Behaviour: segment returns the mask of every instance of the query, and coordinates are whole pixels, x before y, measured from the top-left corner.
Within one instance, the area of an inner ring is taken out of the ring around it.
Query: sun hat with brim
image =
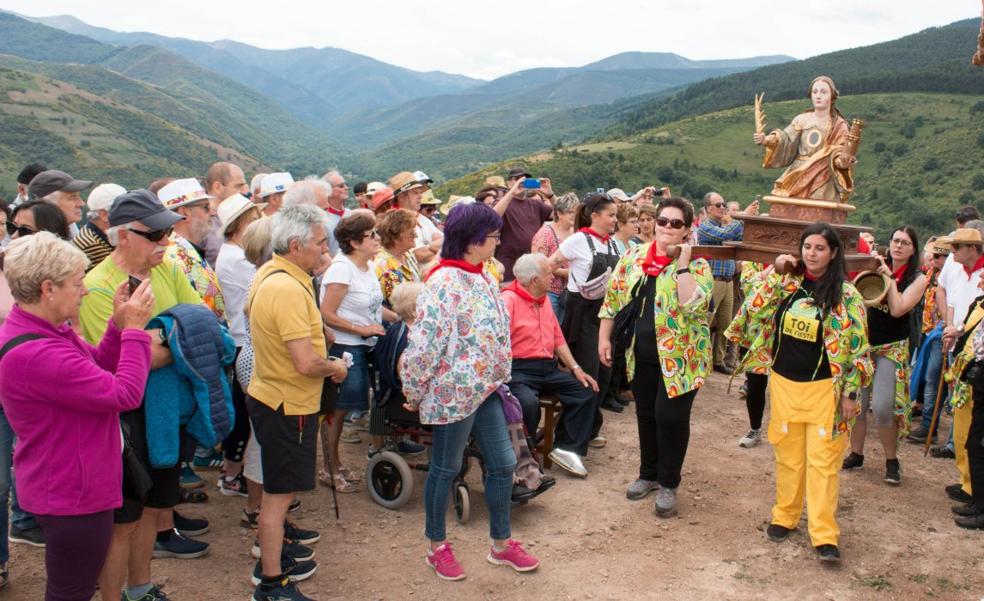
[[[441,205],[439,210],[444,215],[448,215],[451,209],[458,204],[468,204],[475,203],[476,199],[471,196],[464,196],[450,195],[448,201]]]
[[[613,188],[608,190],[607,194],[612,198],[618,201],[625,202],[632,200],[627,193],[623,190],[619,188]]]
[[[197,202],[214,198],[213,196],[207,194],[197,179],[193,178],[186,178],[172,181],[163,187],[158,191],[158,197],[166,208],[172,209]]]
[[[401,172],[396,174],[389,179],[389,186],[393,191],[395,195],[397,195],[414,189],[426,187],[426,184],[420,182],[412,172]]]
[[[273,194],[286,192],[290,185],[295,182],[291,174],[287,172],[277,172],[266,175],[262,181],[260,195],[262,199]]]
[[[106,183],[98,185],[91,191],[86,202],[87,207],[91,211],[109,210],[116,197],[127,192],[126,188],[114,183]]]
[[[425,191],[420,200],[420,206],[429,205],[439,205],[443,202],[441,200],[436,198],[431,190]]]
[[[88,180],[78,180],[63,171],[57,170],[47,170],[39,173],[31,180],[28,186],[28,194],[29,198],[43,198],[56,191],[73,192],[79,192],[92,186],[93,182]]]
[[[393,201],[395,195],[392,189],[384,186],[384,187],[377,190],[372,195],[370,204],[374,212],[377,211],[383,207],[387,203]]]
[[[935,255],[945,255],[951,253],[951,240],[947,237],[940,237],[927,244],[926,251]]]
[[[521,177],[532,177],[530,173],[526,169],[522,167],[513,167],[508,173],[508,180],[517,179]]]
[[[241,216],[251,209],[256,208],[262,210],[268,203],[254,203],[249,199],[240,194],[235,194],[222,202],[217,209],[217,215],[220,221],[221,225],[217,232],[219,236],[224,236],[227,229],[232,224]]]
[[[165,230],[184,218],[165,207],[158,197],[148,190],[144,189],[139,189],[122,194],[115,199],[109,213],[109,226],[114,227],[123,225],[137,221],[154,231]]]
[[[493,175],[495,176],[490,176],[485,179],[485,183],[487,187],[508,189],[506,185],[505,181],[503,177],[498,175]]]
[[[958,228],[950,238],[950,245],[965,244],[970,244],[984,247],[984,238],[979,230],[972,228]]]

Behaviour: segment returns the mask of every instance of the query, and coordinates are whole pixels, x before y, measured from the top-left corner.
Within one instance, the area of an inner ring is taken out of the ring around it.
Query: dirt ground
[[[953,523],[943,487],[957,478],[952,460],[923,458],[921,446],[902,444],[903,485],[894,489],[883,482],[884,456],[873,432],[869,435],[865,468],[842,476],[839,514],[843,562],[833,569],[819,564],[807,538],[805,519],[789,540],[779,545],[768,541],[763,532],[773,498],[773,454],[767,442],[749,451],[736,446],[748,425],[743,401],[726,393],[726,377],[716,374],[696,398],[678,517],[660,520],[653,512],[653,496],[634,502],[624,499],[624,489],[637,475],[637,441],[633,405],[620,415],[605,412],[608,447],[590,452],[587,480],[574,479],[554,468],[558,483],[550,492],[513,511],[513,532],[541,561],[540,571],[522,575],[487,563],[487,517],[476,470],[472,470],[471,520],[461,527],[449,513],[449,536],[469,577],[455,584],[438,580],[424,563],[422,490],[425,474],[416,473],[414,498],[401,511],[388,511],[375,504],[365,491],[341,496],[341,521],[335,522],[327,488],[302,495],[303,507],[291,517],[302,526],[321,530],[322,539],[315,547],[320,570],[299,588],[319,600],[542,599],[561,600],[874,599],[982,599],[984,592],[984,532],[960,530]],[[154,560],[153,574],[173,600],[246,600],[251,596],[249,577],[254,563],[248,554],[253,535],[238,525],[243,500],[217,494],[214,473],[205,472],[210,500],[205,504],[180,506],[182,513],[210,518],[213,530],[200,538],[212,544],[211,555],[199,560]],[[43,551],[12,544],[11,582],[0,599],[34,600],[43,598]],[[364,466],[364,446],[343,445],[349,466]],[[949,432],[950,418],[945,419],[942,431]]]

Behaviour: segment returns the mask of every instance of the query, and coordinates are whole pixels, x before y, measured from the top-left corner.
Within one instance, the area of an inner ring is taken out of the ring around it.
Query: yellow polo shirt
[[[285,343],[295,340],[309,339],[317,356],[326,357],[327,351],[321,315],[315,300],[312,277],[296,265],[276,254],[273,259],[259,268],[246,302],[248,312],[255,364],[248,390],[249,395],[276,411],[283,404],[285,415],[306,415],[318,413],[324,379],[319,377],[308,377],[297,373]]]

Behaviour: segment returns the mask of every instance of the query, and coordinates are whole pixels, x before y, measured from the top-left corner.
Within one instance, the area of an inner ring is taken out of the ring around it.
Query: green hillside
[[[874,226],[882,239],[892,227],[912,222],[920,232],[938,232],[951,229],[953,210],[962,204],[975,204],[984,209],[984,164],[978,159],[984,151],[984,99],[965,95],[908,93],[847,96],[838,99],[838,108],[850,119],[857,116],[866,120],[856,173],[857,190],[851,201],[859,208],[850,221]],[[533,173],[551,177],[557,190],[573,189],[582,195],[599,187],[621,187],[631,192],[647,185],[670,185],[674,193],[698,200],[711,189],[721,192],[728,199],[747,204],[756,194],[767,195],[780,171],[761,169],[762,150],[750,141],[754,128],[751,101],[744,107],[688,118],[636,134],[592,144],[563,148],[498,164],[441,186],[436,192],[442,199],[448,194],[471,194],[480,188],[486,175],[503,174],[513,162],[525,162]],[[769,128],[785,126],[796,114],[810,106],[806,100],[764,104]]]

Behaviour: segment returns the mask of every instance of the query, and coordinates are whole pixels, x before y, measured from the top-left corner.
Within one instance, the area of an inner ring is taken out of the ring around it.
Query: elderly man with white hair
[[[552,275],[547,257],[541,254],[524,254],[513,265],[514,280],[503,289],[502,298],[510,316],[510,329],[513,359],[509,388],[522,404],[525,424],[529,433],[535,433],[539,422],[539,395],[554,394],[558,396],[563,407],[561,423],[557,430],[555,448],[550,451],[549,458],[559,466],[573,475],[585,478],[588,473],[581,458],[586,454],[591,437],[594,418],[593,398],[598,389],[598,383],[578,366],[565,340],[550,304],[545,302]],[[560,370],[558,360],[568,368],[570,372]]]
[[[79,233],[72,241],[89,259],[90,263],[86,271],[94,267],[112,253],[114,246],[110,243],[106,233],[109,228],[109,220],[108,213],[116,197],[127,192],[122,186],[114,183],[104,183],[93,189],[86,202],[88,210],[86,224],[81,227]]]

